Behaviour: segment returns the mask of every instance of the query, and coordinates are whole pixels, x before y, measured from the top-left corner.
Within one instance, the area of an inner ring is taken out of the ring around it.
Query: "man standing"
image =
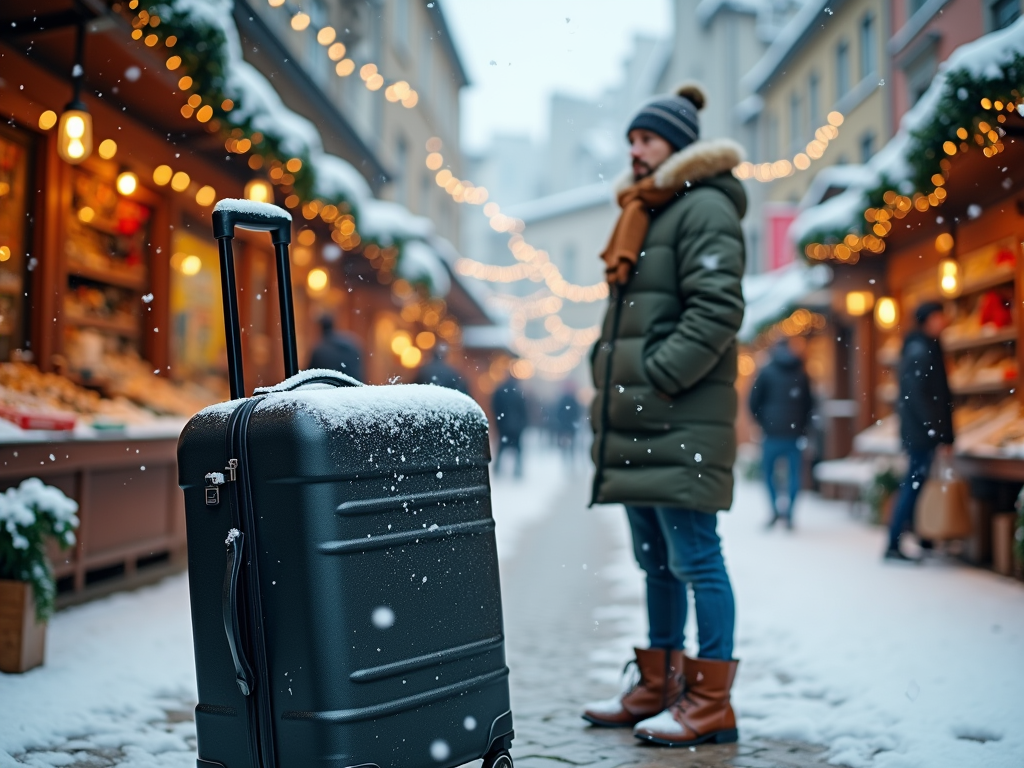
[[[914,312],[918,327],[905,337],[899,368],[899,395],[896,408],[900,419],[902,444],[909,457],[908,471],[901,485],[890,523],[889,539],[884,560],[913,561],[899,549],[899,540],[904,531],[913,527],[914,509],[922,486],[928,477],[936,450],[949,452],[954,439],[952,417],[952,396],[948,383],[939,335],[949,325],[941,305],[936,302],[925,302]],[[921,541],[926,549],[931,542]]]
[[[499,441],[494,463],[494,470],[497,475],[500,471],[502,455],[509,450],[514,450],[516,455],[514,469],[514,477],[521,478],[523,473],[523,455],[521,441],[522,434],[528,424],[528,411],[525,395],[515,379],[510,374],[496,389],[493,395],[492,404]]]
[[[763,470],[772,508],[772,515],[768,524],[769,529],[783,516],[787,527],[792,530],[794,505],[801,484],[802,466],[802,450],[801,443],[811,417],[812,401],[809,380],[801,360],[792,350],[790,340],[785,338],[777,342],[772,351],[772,359],[759,373],[751,390],[749,402],[751,413],[763,432]],[[788,473],[787,489],[789,501],[784,513],[779,511],[775,483],[775,470],[778,460],[785,457]]]
[[[741,282],[746,257],[740,222],[747,206],[743,187],[730,171],[742,160],[742,148],[728,140],[700,141],[698,112],[706,100],[700,87],[689,85],[643,106],[628,128],[633,173],[618,190],[622,212],[603,257],[610,289],[609,308],[592,358],[595,393],[591,420],[595,430],[593,503],[624,503],[631,528],[635,556],[646,575],[650,649],[635,649],[639,681],[626,694],[587,708],[583,717],[595,725],[633,727],[638,738],[669,746],[735,742],[738,733],[729,695],[739,662],[733,659],[734,599],[716,528],[718,512],[732,506],[735,446],[737,337],[744,310]],[[694,591],[699,645],[695,659],[683,654],[688,584]]]
[[[321,340],[314,349],[309,364],[310,369],[327,369],[340,371],[359,381],[363,380],[361,356],[358,342],[352,334],[334,331],[334,321],[331,315],[325,314],[319,320],[322,332]]]
[[[430,361],[425,364],[419,369],[415,383],[420,384],[434,385],[456,390],[465,394],[469,395],[469,391],[464,379],[455,368],[446,361],[448,350],[447,344],[439,341],[432,352]]]

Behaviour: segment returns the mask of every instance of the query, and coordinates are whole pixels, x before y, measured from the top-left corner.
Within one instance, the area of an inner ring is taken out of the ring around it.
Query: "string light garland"
[[[866,203],[863,220],[807,233],[800,244],[808,258],[816,260],[834,259],[841,262],[854,263],[858,257],[850,244],[861,243],[861,250],[882,253],[894,219],[901,219],[915,211],[922,212],[942,205],[947,198],[947,190],[952,158],[972,151],[979,151],[987,158],[995,158],[1004,151],[1008,125],[1011,121],[1017,123],[1016,130],[1020,130],[1018,117],[1024,117],[1024,54],[1014,52],[1008,61],[987,67],[982,75],[976,76],[966,69],[957,69],[946,74],[941,93],[934,107],[931,119],[912,131],[903,153],[912,172],[904,183],[898,185],[883,177],[879,185],[865,193]]]
[[[796,154],[791,160],[787,158],[756,164],[745,161],[739,164],[733,172],[738,179],[750,179],[765,183],[793,175],[797,172],[809,169],[814,161],[822,158],[830,142],[839,137],[839,127],[844,123],[844,117],[839,111],[832,111],[826,117],[827,122],[815,131],[815,137],[806,146],[804,151]]]

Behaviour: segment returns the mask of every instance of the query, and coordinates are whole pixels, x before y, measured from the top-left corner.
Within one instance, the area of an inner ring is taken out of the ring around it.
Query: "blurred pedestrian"
[[[322,334],[320,341],[312,352],[308,368],[317,369],[337,370],[359,381],[363,380],[362,356],[358,340],[353,333],[335,331],[333,316],[324,313],[318,320]]]
[[[498,446],[495,458],[495,474],[500,472],[502,457],[509,450],[515,451],[514,476],[518,478],[523,476],[523,451],[521,441],[523,433],[528,424],[528,414],[526,398],[516,379],[509,375],[495,390],[492,401],[492,406],[495,416],[495,424],[498,435]]]
[[[902,534],[913,527],[915,505],[922,486],[928,477],[937,450],[949,453],[954,440],[952,416],[953,402],[947,379],[940,335],[949,322],[939,302],[925,302],[918,307],[915,313],[917,328],[909,332],[905,338],[899,366],[899,393],[897,404],[903,448],[908,454],[908,471],[901,484],[890,522],[888,545],[884,555],[884,560],[915,561],[902,552],[899,545]],[[931,548],[931,541],[920,541],[923,548]]]
[[[794,352],[789,338],[783,338],[773,347],[770,361],[759,373],[750,392],[749,401],[750,411],[763,432],[763,470],[773,512],[767,526],[772,527],[780,518],[784,518],[787,528],[792,529],[794,508],[802,477],[802,451],[806,441],[805,434],[810,423],[813,404],[809,379],[802,361]],[[775,479],[775,471],[779,458],[785,458],[788,471],[787,489],[788,503],[784,511],[779,509]]]
[[[563,393],[556,403],[554,409],[554,421],[557,443],[561,450],[566,461],[570,466],[574,463],[576,438],[581,408],[571,385],[567,385]]]
[[[592,360],[596,393],[591,412],[595,433],[593,503],[624,503],[631,528],[635,557],[646,574],[650,648],[635,650],[639,681],[622,696],[587,708],[583,717],[595,725],[633,727],[638,738],[669,746],[735,742],[738,734],[729,695],[739,662],[733,659],[734,600],[717,530],[717,512],[732,506],[735,452],[737,333],[745,310],[741,288],[745,257],[741,220],[747,206],[744,188],[731,172],[743,160],[741,147],[728,139],[700,140],[698,112],[706,100],[700,87],[687,86],[643,106],[627,128],[633,173],[619,188],[620,216],[603,256],[610,290],[609,306]],[[692,658],[683,654],[688,584],[695,595],[699,653]]]
[[[420,384],[430,384],[456,390],[468,395],[469,391],[466,382],[459,372],[446,361],[448,350],[447,345],[439,342],[432,350],[430,360],[419,369],[415,383]]]

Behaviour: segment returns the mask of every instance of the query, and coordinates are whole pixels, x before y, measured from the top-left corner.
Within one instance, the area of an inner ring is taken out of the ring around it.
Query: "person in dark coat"
[[[509,375],[495,390],[492,402],[499,442],[495,462],[495,473],[499,473],[502,455],[509,450],[514,450],[516,454],[514,473],[517,478],[523,475],[523,453],[521,443],[521,436],[528,424],[528,413],[525,395],[514,378]]]
[[[744,315],[742,284],[746,258],[742,222],[748,204],[744,186],[732,172],[742,161],[742,147],[727,138],[702,138],[699,113],[707,98],[699,86],[687,84],[642,106],[627,128],[632,170],[617,186],[620,215],[602,257],[610,293],[606,316],[591,358],[595,396],[590,408],[595,472],[591,502],[624,504],[637,562],[646,575],[649,647],[635,649],[640,681],[613,700],[587,705],[582,716],[596,726],[633,727],[635,737],[674,747],[736,741],[738,732],[729,694],[740,662],[734,658],[735,602],[717,526],[719,512],[732,507],[736,442],[737,334]],[[695,657],[683,652],[689,589],[693,589],[699,649]]]
[[[750,392],[749,405],[752,415],[764,433],[763,450],[763,469],[772,507],[772,516],[768,524],[770,528],[783,516],[788,528],[792,528],[795,501],[801,484],[803,439],[810,421],[813,403],[809,379],[802,361],[793,351],[788,339],[783,339],[773,347],[771,360],[759,373]],[[788,473],[787,489],[789,501],[784,512],[779,510],[775,480],[775,468],[780,458],[786,458]]]
[[[363,371],[360,348],[356,338],[352,333],[334,331],[334,319],[329,315],[323,315],[319,320],[322,332],[321,340],[314,349],[310,359],[308,369],[326,369],[340,371],[359,381],[363,381]]]
[[[419,369],[415,383],[420,384],[430,384],[456,390],[469,396],[469,392],[466,382],[459,372],[445,360],[448,350],[447,345],[440,343],[433,348],[431,360],[425,364]]]
[[[581,408],[572,388],[567,388],[555,405],[554,412],[554,424],[558,445],[562,450],[567,463],[572,464],[575,457],[575,442]]]
[[[901,484],[898,497],[891,517],[888,545],[884,556],[885,560],[912,561],[899,548],[900,536],[913,527],[914,511],[921,488],[928,476],[937,450],[949,452],[954,440],[952,413],[952,394],[948,384],[942,348],[938,337],[949,324],[941,304],[927,301],[917,309],[915,315],[918,327],[906,335],[899,365],[899,392],[897,410],[900,420],[902,445],[909,458],[908,472]],[[921,541],[926,549],[931,542]]]

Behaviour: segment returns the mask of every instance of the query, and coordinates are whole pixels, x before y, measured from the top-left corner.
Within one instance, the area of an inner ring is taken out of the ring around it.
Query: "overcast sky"
[[[672,14],[669,0],[443,0],[444,12],[472,85],[462,92],[462,137],[464,149],[472,151],[484,148],[494,133],[527,133],[539,139],[547,133],[548,96],[556,92],[592,97],[621,79],[621,65],[631,49],[633,37],[639,33],[666,39],[672,35]]]

